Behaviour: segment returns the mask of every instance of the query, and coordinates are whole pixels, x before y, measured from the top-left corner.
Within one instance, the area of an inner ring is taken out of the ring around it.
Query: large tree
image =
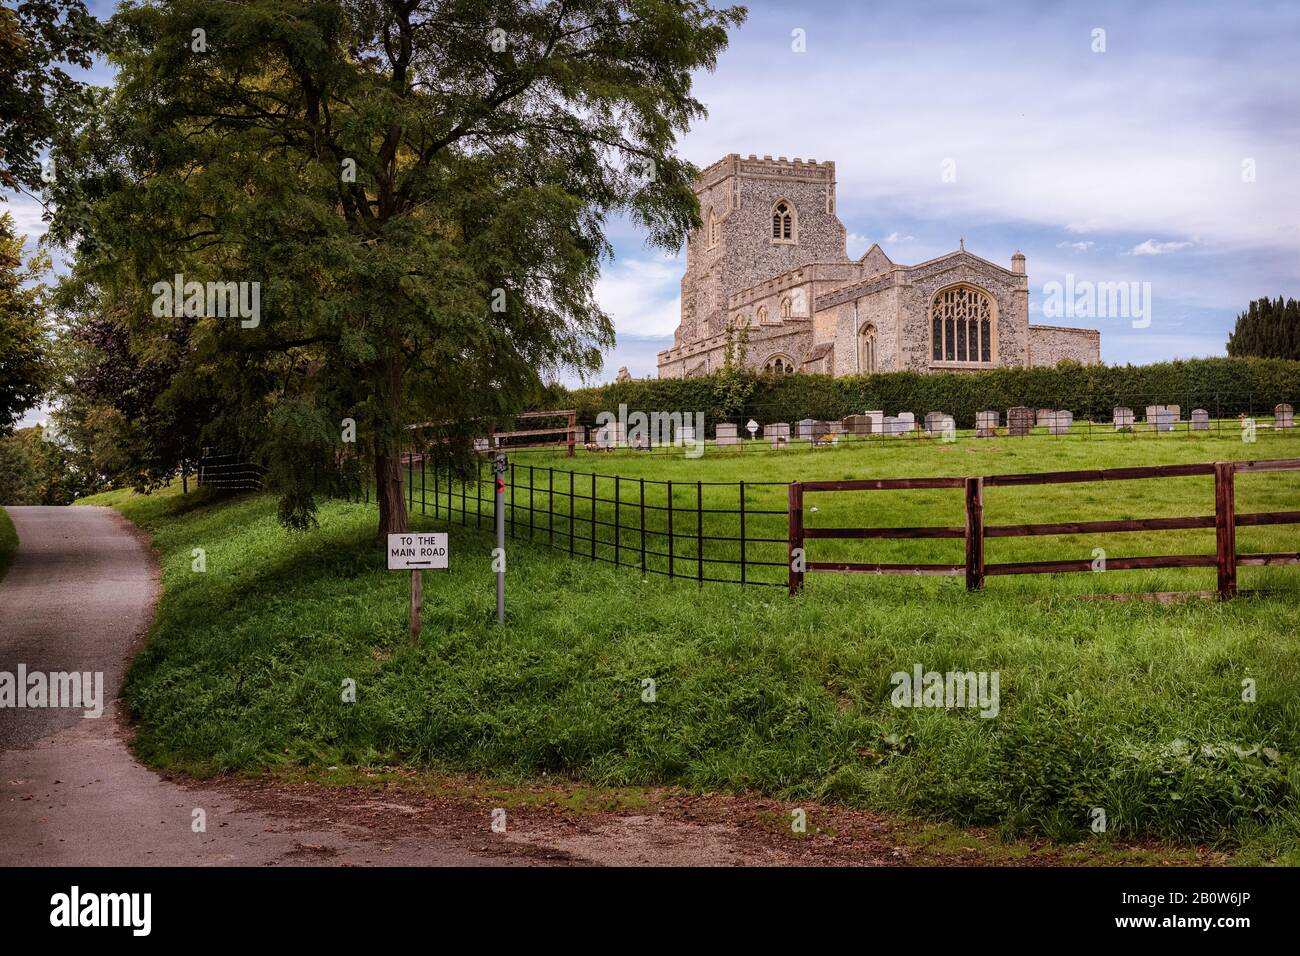
[[[1300,360],[1300,301],[1279,297],[1274,301],[1266,297],[1250,302],[1247,310],[1238,315],[1234,329],[1229,335],[1226,346],[1228,354],[1234,357],[1256,356]]]
[[[743,8],[714,9],[701,0],[339,0],[335,2],[183,0],[128,5],[112,21],[119,81],[99,120],[67,158],[78,171],[61,198],[69,212],[55,234],[80,241],[78,276],[84,286],[135,304],[126,317],[134,349],[162,348],[175,319],[151,308],[153,284],[183,273],[185,280],[259,283],[261,312],[258,324],[203,315],[186,341],[268,465],[283,494],[282,517],[290,525],[310,524],[321,482],[344,453],[341,421],[354,418],[358,444],[373,458],[382,533],[406,529],[400,456],[417,423],[437,451],[463,461],[475,431],[516,411],[540,380],[564,370],[591,371],[613,339],[611,322],[592,299],[611,213],[627,214],[660,247],[677,248],[698,219],[691,166],[675,155],[676,138],[704,109],[692,95],[691,71],[712,68]]]

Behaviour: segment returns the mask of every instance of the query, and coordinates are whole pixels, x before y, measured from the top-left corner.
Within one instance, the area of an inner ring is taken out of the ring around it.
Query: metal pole
[[[496,603],[497,623],[504,624],[505,618],[505,567],[504,563],[505,547],[505,517],[504,502],[505,482],[504,478],[508,465],[506,455],[497,455],[493,462],[493,470],[495,477],[495,525],[496,555],[500,560],[499,569],[496,573]]]

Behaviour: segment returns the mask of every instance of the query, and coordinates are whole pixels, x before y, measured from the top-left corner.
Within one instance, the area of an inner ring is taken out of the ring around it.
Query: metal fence
[[[240,454],[212,454],[211,449],[205,448],[198,464],[197,479],[200,486],[214,487],[223,490],[262,490],[265,473],[265,469]]]
[[[704,582],[786,587],[787,508],[756,507],[755,498],[771,496],[777,504],[784,499],[787,482],[706,482],[660,481],[512,463],[506,479],[506,519],[508,536],[561,550],[572,556],[637,569],[642,573]],[[408,510],[480,527],[493,527],[494,481],[488,461],[476,460],[475,473],[463,478],[419,454],[406,455]]]

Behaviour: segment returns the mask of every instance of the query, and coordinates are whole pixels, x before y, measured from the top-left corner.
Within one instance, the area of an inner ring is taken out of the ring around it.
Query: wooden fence
[[[495,450],[512,451],[567,446],[567,457],[574,457],[577,434],[576,410],[572,409],[523,412],[516,415],[515,419],[567,418],[567,425],[556,428],[546,428],[528,429],[503,432],[492,431],[489,441],[490,448]],[[519,444],[502,444],[502,439],[511,440],[523,438],[527,440]],[[562,435],[559,439],[542,440],[543,436],[553,436]]]
[[[1218,598],[1227,600],[1237,592],[1236,571],[1239,566],[1300,565],[1300,552],[1289,552],[1237,555],[1236,527],[1300,523],[1300,511],[1235,513],[1235,473],[1300,470],[1300,459],[1246,461],[1186,464],[976,477],[907,478],[795,482],[789,486],[789,594],[800,592],[806,572],[965,576],[968,591],[981,590],[986,576],[1092,571],[1091,560],[985,563],[984,548],[986,538],[1215,528],[1217,553],[1107,558],[1106,570],[1215,567],[1218,573]],[[985,526],[982,494],[985,488],[1196,476],[1214,476],[1216,512],[1212,515]],[[965,526],[933,527],[806,528],[804,522],[804,494],[810,492],[877,491],[908,489],[959,489],[965,491]],[[965,539],[965,564],[881,564],[807,561],[805,547],[806,539]]]

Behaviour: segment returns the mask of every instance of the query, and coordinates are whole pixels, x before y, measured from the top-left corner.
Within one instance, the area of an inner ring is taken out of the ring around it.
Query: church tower
[[[702,341],[725,331],[728,297],[782,272],[813,262],[847,262],[846,231],[835,212],[835,163],[731,154],[701,172],[696,185],[703,225],[688,238],[686,270],[681,283],[681,322],[675,337],[674,348]]]

